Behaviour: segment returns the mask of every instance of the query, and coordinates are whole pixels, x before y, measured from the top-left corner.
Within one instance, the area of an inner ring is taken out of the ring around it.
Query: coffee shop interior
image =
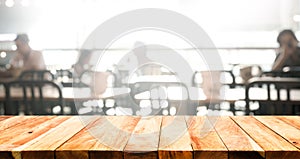
[[[199,116],[212,115],[238,116],[249,115],[300,115],[300,110],[300,31],[300,0],[255,0],[247,1],[231,0],[221,1],[215,0],[203,1],[192,0],[142,1],[137,0],[125,1],[116,0],[108,1],[82,0],[0,0],[0,115],[106,115],[117,116],[122,115],[137,116],[160,115],[164,116],[183,115],[195,115]]]

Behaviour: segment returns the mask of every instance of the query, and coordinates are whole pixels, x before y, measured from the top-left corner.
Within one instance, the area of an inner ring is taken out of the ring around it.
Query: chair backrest
[[[27,70],[29,71],[24,71],[20,74],[19,79],[20,80],[30,80],[28,81],[37,80],[41,81],[43,80],[47,80],[51,81],[55,79],[54,75],[48,70]]]
[[[58,69],[60,70],[56,70],[55,76],[56,80],[58,78],[62,78],[66,77],[69,78],[73,78],[73,74],[70,70],[66,69]]]
[[[300,78],[300,67],[284,67],[282,71],[267,71],[262,73],[261,75],[262,77],[266,76],[277,77],[291,77]]]
[[[251,79],[246,86],[245,92],[246,110],[246,114],[250,114],[250,102],[259,102],[260,104],[259,109],[255,111],[258,114],[274,114],[278,115],[291,114],[295,114],[299,112],[300,100],[300,78],[279,78],[265,77],[263,78]],[[265,106],[268,109],[263,110]]]
[[[25,81],[19,80],[17,81],[13,81],[6,84],[6,91],[7,109],[5,113],[8,115],[12,112],[8,109],[15,107],[15,102],[20,102],[24,107],[24,114],[46,115],[59,114],[63,114],[63,97],[62,92],[60,86],[55,83],[51,81]],[[52,108],[58,106],[56,111]]]
[[[68,69],[58,69],[60,70],[56,70],[55,73],[55,80],[60,83],[65,87],[73,87],[73,83],[76,78],[74,78],[72,71]]]

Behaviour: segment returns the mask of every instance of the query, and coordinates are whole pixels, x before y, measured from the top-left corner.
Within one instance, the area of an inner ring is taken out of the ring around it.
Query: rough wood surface
[[[214,125],[216,130],[229,151],[229,158],[232,159],[249,159],[247,158],[256,159],[260,159],[264,157],[265,156],[264,151],[258,144],[253,141],[251,137],[250,137],[229,117],[210,117],[209,119],[213,125]]]
[[[11,117],[13,116],[0,116],[0,122]]]
[[[99,159],[104,158],[122,158],[124,148],[133,130],[138,122],[140,118],[138,117],[129,117],[123,116],[119,117],[113,116],[109,116],[105,117],[100,117],[94,122],[90,123],[87,127],[82,130],[61,146],[56,150],[56,154],[57,158],[64,159],[74,158],[89,159],[95,158]]]
[[[297,159],[300,155],[299,135],[300,137],[299,121],[300,117],[296,116],[259,116],[253,117],[249,116],[229,117],[167,116],[144,117],[128,116],[21,116],[9,117],[0,115],[0,159],[33,159],[37,158],[50,159],[65,159],[69,158],[80,159],[109,159],[113,158],[128,159],[186,158],[205,159],[255,159],[259,158],[274,159]]]
[[[191,144],[190,137],[184,116],[167,116],[162,119],[161,131],[160,131],[159,152],[159,158],[162,159],[179,159],[183,158],[188,159],[192,159],[193,157],[193,152]]]
[[[247,116],[243,117],[232,117],[233,120],[246,131],[249,136],[254,139],[257,144],[258,144],[264,149],[265,153],[265,158],[268,159],[288,159],[299,158],[300,154],[298,149],[275,132],[267,127],[263,124],[253,117]]]
[[[0,131],[4,130],[15,125],[16,125],[20,124],[25,123],[32,120],[33,118],[37,118],[36,117],[30,116],[14,116],[16,117],[12,117],[7,119],[0,122]]]
[[[84,125],[82,120],[86,120],[91,122],[96,118],[92,116],[90,117],[81,117],[73,116],[75,117],[71,117],[66,121],[56,127],[50,131],[49,131],[39,138],[37,138],[20,149],[21,150],[21,154],[23,159],[34,159],[38,158],[49,159],[54,159],[54,151],[61,145],[73,136],[82,129],[84,128]]]
[[[130,137],[130,138],[124,150],[124,158],[127,159],[135,159],[139,158],[148,159],[155,159],[158,157],[157,150],[158,152],[159,137],[162,118],[161,116],[153,116],[149,117],[142,117],[136,126]]]
[[[265,125],[287,140],[292,144],[298,148],[300,149],[300,133],[299,129],[296,128],[290,125],[276,117],[258,116],[254,118],[256,118],[257,119]]]
[[[49,130],[50,123],[49,120],[51,121],[55,117],[45,117],[41,118],[33,117],[27,117],[22,121],[26,121],[22,124],[15,124],[15,125],[1,131],[0,140],[0,155],[4,158],[13,158],[19,156],[19,153],[15,153],[13,150],[18,147],[23,145],[28,142],[34,139],[38,136],[44,133]],[[51,127],[56,126],[55,124]]]
[[[228,151],[226,147],[219,136],[218,135],[213,126],[208,120],[207,117],[194,116],[192,117],[186,117],[187,124],[189,133],[190,133],[191,141],[194,152],[194,158],[197,159],[203,159],[201,158],[210,159],[227,159],[228,157]]]
[[[295,127],[300,130],[300,116],[277,116],[275,117],[287,123],[288,124],[289,124]]]

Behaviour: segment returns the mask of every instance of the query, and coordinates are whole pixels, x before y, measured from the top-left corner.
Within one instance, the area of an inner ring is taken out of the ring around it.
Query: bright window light
[[[13,7],[15,3],[14,0],[6,0],[5,5],[8,7]]]
[[[5,53],[4,51],[0,53],[0,57],[3,58],[5,58],[7,56],[6,51]]]
[[[294,15],[293,20],[296,22],[300,22],[300,15]]]
[[[26,7],[29,6],[30,3],[29,0],[23,0],[20,2],[22,6]]]

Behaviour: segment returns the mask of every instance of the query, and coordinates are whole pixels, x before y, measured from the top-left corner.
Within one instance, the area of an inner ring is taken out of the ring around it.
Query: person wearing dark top
[[[300,49],[298,46],[298,41],[293,31],[291,30],[284,30],[280,32],[277,38],[277,42],[280,44],[279,53],[276,58],[272,67],[272,71],[282,71],[284,67],[288,67],[287,66],[291,67],[300,66]]]

